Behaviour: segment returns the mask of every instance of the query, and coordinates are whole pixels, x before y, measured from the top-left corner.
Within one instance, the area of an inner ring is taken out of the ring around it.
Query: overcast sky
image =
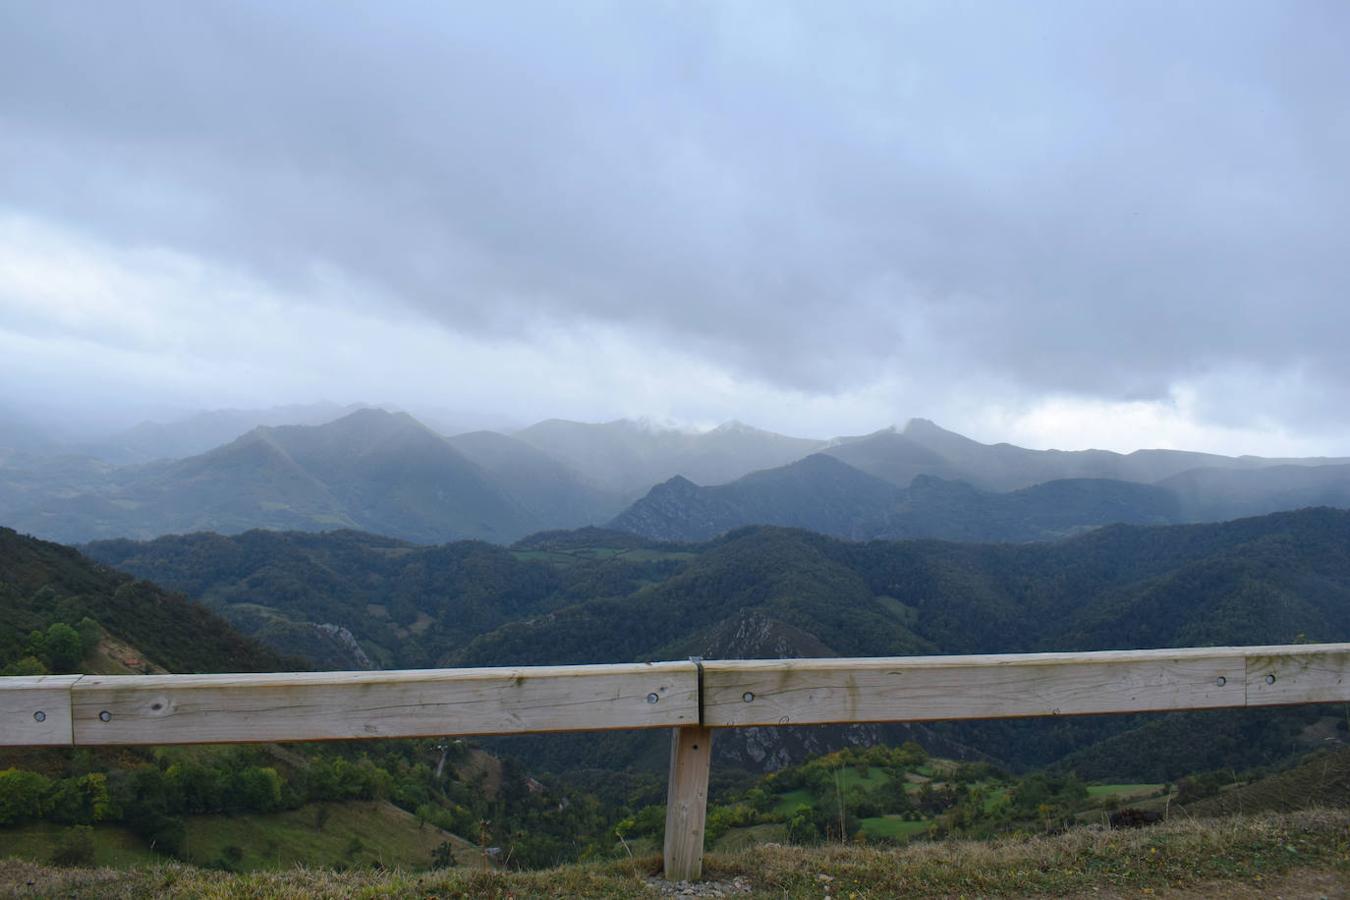
[[[864,432],[920,415],[981,438],[1063,448],[1163,446],[1268,453],[1350,453],[1350,3],[1330,2],[841,2],[602,3],[0,2],[0,407],[46,406],[106,423],[193,408],[358,400],[449,411],[469,424],[638,417],[700,425],[732,418],[810,436]]]

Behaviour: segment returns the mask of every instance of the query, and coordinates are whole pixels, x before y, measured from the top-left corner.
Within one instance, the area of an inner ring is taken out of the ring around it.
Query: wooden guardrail
[[[665,844],[665,874],[672,880],[700,878],[713,728],[948,720],[1251,707],[1350,701],[1350,643],[1253,647],[898,658],[701,661],[583,666],[223,675],[0,677],[0,746],[80,746],[297,741],[657,728],[673,728]]]

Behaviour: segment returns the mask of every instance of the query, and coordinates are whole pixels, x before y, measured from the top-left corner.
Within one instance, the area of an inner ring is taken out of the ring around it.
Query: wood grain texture
[[[1247,703],[1250,707],[1306,703],[1350,701],[1350,649],[1336,649],[1336,645],[1330,646],[1309,645],[1305,647],[1283,648],[1282,652],[1267,654],[1254,654],[1248,657],[1247,680],[1248,684]]]
[[[706,818],[707,795],[711,760],[712,732],[710,728],[694,726],[675,729],[672,738],[664,848],[664,876],[671,881],[691,881],[701,879]]]
[[[1247,706],[1249,686],[1247,658],[1285,660],[1297,655],[1321,659],[1350,651],[1346,644],[1302,647],[1198,648],[1166,650],[863,659],[704,661],[704,723],[716,727],[1049,716]]]
[[[28,676],[0,677],[0,746],[70,746],[72,742],[71,686],[82,677],[75,675],[49,676]]]
[[[73,732],[76,745],[257,742],[571,731],[664,727],[698,723],[697,673],[692,662],[629,665],[233,675],[87,677],[73,688]]]
[[[0,677],[0,746],[215,743],[567,731],[690,726],[700,723],[697,669],[691,662],[628,665],[246,675]],[[717,727],[1067,715],[1350,701],[1350,644],[867,659],[714,661],[704,662],[703,724]]]

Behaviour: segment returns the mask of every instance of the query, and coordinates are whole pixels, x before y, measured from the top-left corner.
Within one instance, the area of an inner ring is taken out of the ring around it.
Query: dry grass
[[[1292,768],[1252,783],[1227,790],[1217,796],[1187,805],[1186,810],[1193,815],[1216,816],[1250,813],[1285,812],[1317,805],[1350,808],[1350,747],[1340,747],[1331,752],[1317,755]]]
[[[1254,896],[1341,896],[1350,878],[1350,812],[1323,810],[1281,815],[1175,822],[1139,831],[1076,830],[1063,835],[982,842],[953,841],[887,849],[841,846],[808,849],[768,845],[733,854],[713,854],[708,857],[707,876],[722,880],[744,875],[761,897],[822,897],[825,886],[837,898],[1050,896]],[[658,861],[649,857],[632,862],[583,865],[526,873],[449,870],[418,874],[386,872],[338,873],[306,869],[232,876],[177,865],[129,871],[55,869],[14,861],[0,862],[0,891],[10,896],[269,898],[328,897],[610,897],[657,896],[645,880]]]

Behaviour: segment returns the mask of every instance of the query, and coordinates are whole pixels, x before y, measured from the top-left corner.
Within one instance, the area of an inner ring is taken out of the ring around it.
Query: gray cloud
[[[1167,399],[1180,382],[1218,385],[1194,404],[1197,415],[1228,425],[1259,416],[1297,428],[1318,428],[1350,399],[1350,253],[1350,8],[1341,3],[1222,3],[483,4],[192,3],[8,4],[0,8],[0,207],[61,224],[111,246],[164,247],[249,274],[285,295],[341,281],[343,303],[431,317],[457,333],[500,339],[588,323],[651,335],[754,381],[819,396],[900,378],[920,393],[941,384],[995,382],[1022,398],[1065,392],[1110,400]],[[1297,394],[1266,392],[1260,410],[1224,388],[1228,370],[1252,380],[1299,373]]]

